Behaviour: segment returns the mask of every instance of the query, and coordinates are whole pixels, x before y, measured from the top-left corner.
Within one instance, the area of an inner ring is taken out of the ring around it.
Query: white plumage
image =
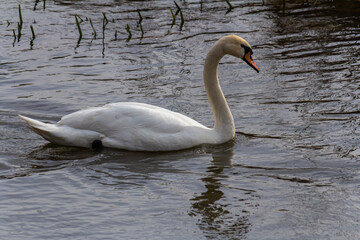
[[[123,102],[107,104],[102,107],[95,107],[81,110],[65,116],[57,124],[48,124],[23,116],[19,115],[29,126],[32,130],[51,142],[64,145],[90,148],[95,140],[101,140],[102,146],[135,151],[167,151],[184,149],[203,144],[219,144],[231,140],[235,135],[235,129],[232,115],[220,87],[217,76],[217,67],[220,60],[226,53],[241,58],[258,71],[257,67],[251,57],[252,52],[249,44],[242,38],[233,35],[221,38],[211,49],[206,59],[204,69],[204,83],[215,118],[215,128],[209,128],[184,115],[162,108],[148,104],[131,102]],[[247,62],[246,55],[252,59]]]

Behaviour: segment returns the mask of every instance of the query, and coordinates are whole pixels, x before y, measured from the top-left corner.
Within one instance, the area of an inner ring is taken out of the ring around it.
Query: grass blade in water
[[[21,28],[23,23],[21,8],[20,3],[18,8],[19,12],[19,17]]]
[[[175,14],[176,16],[181,10],[179,6],[176,2],[175,0],[174,2],[177,8],[177,10]]]
[[[18,28],[18,35],[17,39],[19,43],[22,33],[21,35],[22,26],[23,22],[21,9],[21,5],[19,4],[18,8],[19,16],[19,21],[17,26]]]
[[[34,40],[36,36],[35,35],[34,29],[32,25],[30,25],[30,27],[32,34],[32,40]]]
[[[181,32],[184,24],[184,19],[182,11],[180,10],[181,23],[180,26],[180,30]]]
[[[176,17],[172,9],[170,7],[170,11],[173,19],[172,22],[171,29],[173,27],[176,21]]]
[[[78,44],[79,44],[82,38],[82,32],[79,20],[78,21],[78,16],[76,15],[75,14],[75,18],[79,34]]]
[[[18,26],[18,36],[17,39],[19,43],[22,33],[21,35],[21,25],[19,22],[17,26]]]
[[[16,34],[14,28],[13,30],[13,36],[14,38],[13,45],[14,48],[16,40],[17,39]]]
[[[33,11],[35,11],[38,3],[40,0],[36,0],[34,6]]]
[[[127,40],[126,39],[127,42],[130,41],[130,40],[132,36],[132,34],[130,30],[130,27],[127,23],[126,30],[128,33],[129,34]]]
[[[139,23],[140,25],[143,19],[142,14],[141,16],[140,10],[137,10],[139,17],[138,25]]]
[[[91,18],[89,18],[89,21],[93,31],[93,33],[92,33],[95,39],[96,39],[97,34],[93,25]]]
[[[32,25],[30,25],[30,27],[32,34],[32,38],[30,42],[30,48],[32,51],[33,47],[33,43],[35,38],[35,33]]]
[[[103,36],[103,40],[105,37],[105,30],[106,26],[108,23],[109,22],[107,18],[105,13],[103,13],[103,24],[102,28]]]
[[[234,8],[230,2],[228,1],[230,0],[225,0],[229,7],[226,13],[227,15],[233,8],[234,10]]]

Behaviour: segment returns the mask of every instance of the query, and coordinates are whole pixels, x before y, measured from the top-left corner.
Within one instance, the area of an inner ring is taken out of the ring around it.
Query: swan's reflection
[[[169,176],[178,176],[189,170],[180,168],[173,166],[177,163],[187,159],[196,159],[199,155],[196,153],[199,149],[169,153],[135,153],[131,152],[107,150],[104,154],[96,155],[93,152],[86,149],[68,148],[51,145],[47,145],[30,153],[32,157],[31,167],[26,174],[31,174],[35,172],[53,171],[67,166],[72,169],[77,166],[81,168],[85,177],[90,180],[105,186],[110,186],[126,190],[136,187],[142,188],[147,187],[147,182],[154,180],[159,181],[167,180]],[[202,152],[212,153],[212,160],[206,168],[206,174],[200,179],[202,184],[206,189],[202,192],[197,194],[190,200],[192,204],[189,215],[198,219],[198,227],[202,230],[204,235],[209,238],[222,236],[226,239],[237,239],[245,237],[251,225],[248,218],[249,214],[243,200],[245,192],[234,192],[229,180],[233,181],[232,176],[228,174],[232,167],[232,160],[234,155],[233,148],[233,144],[227,144],[222,146],[202,149]],[[164,194],[168,189],[162,189],[161,193],[154,189],[148,189],[155,194]],[[81,161],[70,160],[68,159],[81,159]]]
[[[224,236],[236,239],[241,238],[248,232],[250,225],[248,217],[237,214],[243,210],[236,209],[236,213],[232,213],[228,203],[226,203],[226,196],[222,190],[224,186],[223,182],[230,177],[224,173],[224,169],[231,167],[231,163],[234,155],[232,147],[212,152],[212,157],[213,159],[206,172],[206,176],[201,179],[205,186],[206,190],[192,199],[192,210],[191,215],[200,216],[199,222],[198,223],[201,230],[203,230],[205,235],[209,237],[214,236]]]

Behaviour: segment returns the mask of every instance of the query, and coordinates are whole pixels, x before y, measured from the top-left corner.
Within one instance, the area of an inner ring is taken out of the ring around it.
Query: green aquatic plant
[[[126,41],[128,42],[128,40],[129,42],[132,36],[132,34],[130,28],[130,27],[127,23],[126,30],[128,33],[128,37]]]
[[[172,20],[173,18],[171,28],[173,27],[176,21],[176,17],[172,9],[170,7],[171,16],[172,14]]]
[[[80,24],[79,19],[82,20],[78,15],[75,15],[76,24],[78,29],[79,35],[78,44],[79,44],[82,38],[82,32]]]
[[[229,8],[228,9],[226,13],[226,14],[229,13],[233,8],[234,10],[234,8],[230,2],[229,0],[225,0],[228,5]]]
[[[177,10],[175,14],[176,16],[181,10],[181,9],[177,3],[176,2],[175,0],[174,2],[177,8]]]
[[[80,24],[85,21],[78,15],[76,15],[79,20],[80,18]],[[87,18],[86,17],[86,19],[87,19]]]
[[[19,3],[18,9],[19,13],[19,17],[21,28],[23,23],[21,8],[21,5]]]
[[[34,29],[32,25],[30,25],[30,27],[32,34],[32,39],[30,41],[30,48],[32,51],[33,45],[33,43],[36,36],[35,35]]]
[[[35,11],[38,3],[39,3],[40,0],[36,0],[34,6],[33,11]]]
[[[18,42],[19,42],[22,35],[21,31],[22,29],[21,24],[18,22],[17,26],[18,34],[17,38]]]
[[[19,42],[22,35],[21,31],[22,29],[23,22],[21,9],[21,5],[19,4],[18,8],[19,16],[19,21],[17,25],[18,35],[17,39],[18,41]]]
[[[182,11],[180,10],[181,23],[180,26],[180,30],[181,32],[184,24],[184,19]]]
[[[108,23],[109,22],[107,18],[105,13],[103,13],[103,23],[102,27],[103,39],[105,38],[105,30],[106,26]]]
[[[142,26],[142,22],[143,18],[140,12],[140,10],[137,10],[139,18],[139,20],[137,24],[140,29],[141,33],[141,38],[143,38],[144,34],[143,27]]]
[[[13,35],[14,39],[13,44],[13,48],[15,46],[16,38],[17,40],[16,34],[14,29],[11,31],[13,31]]]
[[[143,19],[142,14],[141,16],[140,10],[137,10],[139,18],[138,24],[142,24],[141,23]]]
[[[97,34],[93,25],[91,18],[89,18],[89,21],[93,31],[93,33],[92,33],[95,39],[96,39],[97,35]]]
[[[107,17],[106,18],[106,13],[103,13],[103,26],[106,27],[106,25],[107,25],[109,21]]]
[[[182,30],[184,23],[185,22],[183,14],[181,9],[177,3],[178,2],[174,1],[175,4],[177,8],[176,14],[175,12],[175,15],[173,11],[170,7],[170,11],[173,19],[171,27],[172,28],[176,21],[176,17],[179,12],[180,14],[181,22],[180,27],[180,31]]]
[[[30,27],[32,34],[32,40],[34,40],[36,36],[35,35],[34,29],[32,25],[30,25]]]

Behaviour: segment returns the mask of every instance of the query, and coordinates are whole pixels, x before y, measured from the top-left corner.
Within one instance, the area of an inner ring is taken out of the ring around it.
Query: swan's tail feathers
[[[43,122],[20,115],[19,115],[33,131],[41,136],[45,139],[53,143],[70,146],[85,147],[89,148],[94,140],[98,139],[102,139],[103,137],[102,135],[94,131],[78,129],[75,129],[71,127],[62,125],[54,124],[43,123]]]
[[[47,140],[51,142],[58,143],[60,143],[64,140],[59,136],[58,135],[59,127],[56,126],[56,125],[44,123],[40,121],[27,117],[20,115],[18,115],[19,117],[25,121],[25,122],[33,131],[41,136]]]
[[[41,129],[46,128],[47,124],[48,125],[50,124],[43,123],[43,122],[20,115],[17,115],[22,119],[23,119],[30,128]]]

